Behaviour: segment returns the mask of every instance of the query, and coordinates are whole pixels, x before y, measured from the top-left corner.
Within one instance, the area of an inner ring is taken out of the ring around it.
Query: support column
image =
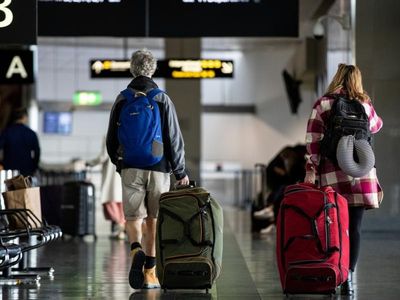
[[[201,148],[201,83],[199,79],[166,79],[166,91],[175,105],[185,143],[186,159],[186,166],[190,179],[196,181],[199,186],[200,182],[200,170]],[[201,58],[201,42],[200,38],[188,38],[184,39],[172,38],[165,39],[165,50],[166,58]]]
[[[396,231],[400,230],[400,185],[398,167],[400,163],[399,153],[400,149],[400,136],[399,99],[400,73],[398,65],[399,60],[400,36],[398,30],[400,26],[400,20],[398,12],[400,11],[400,0],[390,0],[382,1],[376,0],[357,1],[356,10],[356,59],[363,76],[363,86],[373,101],[377,114],[383,118],[383,128],[374,137],[374,148],[378,177],[383,187],[385,197],[379,210],[374,210],[363,219],[363,230],[383,230]]]

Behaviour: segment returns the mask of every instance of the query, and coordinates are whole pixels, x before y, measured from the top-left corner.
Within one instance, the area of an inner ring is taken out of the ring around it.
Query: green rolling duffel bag
[[[219,275],[221,271],[223,244],[223,212],[221,206],[213,199],[208,191],[201,187],[190,186],[161,194],[160,205],[157,227],[156,245],[157,255],[157,275],[163,289],[204,289],[208,292]]]

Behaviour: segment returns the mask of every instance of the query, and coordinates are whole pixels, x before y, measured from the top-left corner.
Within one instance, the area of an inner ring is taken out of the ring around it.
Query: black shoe
[[[349,296],[354,295],[353,280],[352,281],[353,273],[352,271],[349,271],[347,282],[346,280],[341,286],[341,295],[347,295]]]
[[[144,282],[144,278],[143,269],[145,262],[145,254],[142,250],[141,248],[137,248],[133,250],[131,250],[132,262],[131,268],[129,274],[129,282],[130,286],[134,289],[141,289],[143,286]]]

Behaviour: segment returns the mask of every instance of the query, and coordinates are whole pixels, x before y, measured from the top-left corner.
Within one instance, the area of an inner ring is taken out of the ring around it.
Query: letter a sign
[[[34,79],[33,72],[33,52],[29,50],[0,50],[0,83],[11,83],[26,84],[33,83]]]
[[[0,44],[25,45],[29,45],[36,44],[37,38],[37,0],[0,0]]]

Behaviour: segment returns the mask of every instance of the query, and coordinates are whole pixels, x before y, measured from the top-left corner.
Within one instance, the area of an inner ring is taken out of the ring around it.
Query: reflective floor
[[[39,287],[35,285],[1,286],[0,299],[140,299],[280,299],[286,299],[281,291],[275,259],[275,234],[263,235],[251,235],[249,212],[226,208],[225,215],[223,273],[209,294],[199,291],[169,291],[165,293],[159,290],[137,291],[130,288],[127,282],[127,275],[129,267],[128,244],[123,241],[112,241],[100,233],[96,243],[92,239],[59,241],[45,247],[32,254],[31,264],[43,267],[50,266],[56,268],[53,280],[42,274]],[[360,260],[356,276],[356,295],[351,299],[400,299],[400,236],[398,232],[364,232]],[[350,299],[341,296],[298,295],[289,297],[295,299]]]

